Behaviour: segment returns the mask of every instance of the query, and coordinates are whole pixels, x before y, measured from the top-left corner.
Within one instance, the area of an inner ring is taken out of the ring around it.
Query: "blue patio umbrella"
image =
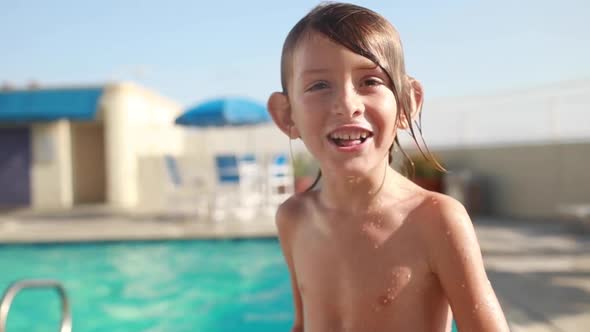
[[[223,98],[212,99],[199,104],[184,111],[180,116],[175,119],[175,124],[196,128],[226,127],[238,127],[247,128],[259,124],[269,123],[271,119],[268,113],[265,105],[253,100],[241,97],[221,97]],[[255,144],[250,130],[246,130],[245,139],[249,148],[253,148]],[[198,144],[200,149],[208,150],[210,145],[205,142],[200,142],[203,144]]]
[[[266,123],[271,120],[267,111],[265,105],[249,99],[237,97],[226,97],[209,100],[188,109],[175,120],[175,123],[180,125],[202,127],[245,126]]]

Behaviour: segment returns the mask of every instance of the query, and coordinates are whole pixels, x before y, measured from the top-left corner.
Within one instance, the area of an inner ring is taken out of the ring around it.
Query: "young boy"
[[[295,311],[293,331],[317,332],[336,331],[450,331],[453,316],[460,331],[508,331],[507,324],[485,272],[479,247],[470,219],[461,204],[449,197],[422,189],[388,166],[398,127],[413,132],[413,121],[422,109],[422,85],[405,73],[401,43],[393,26],[379,15],[365,8],[346,4],[331,3],[318,6],[296,24],[285,41],[281,65],[283,91],[272,93],[268,103],[269,111],[277,126],[292,139],[300,138],[319,163],[322,176],[322,189],[293,196],[279,208],[276,219],[282,249],[291,274]]]

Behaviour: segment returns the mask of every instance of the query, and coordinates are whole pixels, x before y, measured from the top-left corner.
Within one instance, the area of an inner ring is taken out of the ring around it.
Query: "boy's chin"
[[[340,177],[351,178],[356,178],[360,179],[370,177],[375,170],[375,165],[371,165],[365,161],[361,160],[355,161],[350,160],[332,165],[328,171],[332,174],[336,175]]]

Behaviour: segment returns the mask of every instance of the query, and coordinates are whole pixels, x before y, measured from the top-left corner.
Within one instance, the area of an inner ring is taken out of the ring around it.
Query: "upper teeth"
[[[365,139],[369,134],[368,132],[360,130],[354,130],[356,131],[338,132],[333,133],[329,136],[333,139],[348,140],[352,140]]]

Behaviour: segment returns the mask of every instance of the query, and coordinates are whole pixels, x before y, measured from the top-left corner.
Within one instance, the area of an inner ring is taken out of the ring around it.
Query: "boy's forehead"
[[[356,67],[375,68],[377,65],[369,59],[355,53],[318,32],[311,32],[301,39],[297,44],[293,51],[292,58],[292,67],[294,76],[296,76],[330,70],[330,69],[340,65],[344,62],[355,65]]]
[[[340,46],[335,43],[327,37],[321,33],[317,32],[310,31],[301,37],[301,38],[294,47],[292,55],[292,62],[296,65],[300,65],[313,59],[314,61],[316,53],[321,55],[328,48],[336,48]]]

